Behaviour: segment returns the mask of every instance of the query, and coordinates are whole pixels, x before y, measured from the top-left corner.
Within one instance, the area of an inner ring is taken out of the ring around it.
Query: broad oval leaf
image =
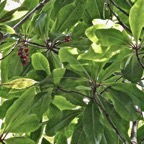
[[[35,70],[44,70],[49,76],[51,72],[50,73],[50,68],[49,63],[47,59],[43,54],[39,53],[36,53],[32,55],[32,64]]]
[[[130,26],[134,37],[136,41],[137,42],[138,42],[142,29],[144,26],[144,19],[143,21],[144,13],[143,11],[144,7],[144,1],[142,0],[137,0],[133,6],[130,10],[130,14],[129,19]]]
[[[58,69],[54,69],[52,73],[53,79],[54,84],[57,85],[59,84],[65,73],[65,70],[67,69],[63,68],[56,68]]]
[[[97,32],[95,32],[97,37],[98,37],[99,40],[101,45],[104,46],[119,45],[125,45],[123,46],[129,45],[129,39],[127,35],[120,31],[116,29],[112,28],[108,29],[99,29],[95,31]]]

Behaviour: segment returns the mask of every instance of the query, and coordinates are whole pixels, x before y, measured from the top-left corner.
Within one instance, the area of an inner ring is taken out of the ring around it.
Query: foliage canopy
[[[67,144],[69,140],[71,144],[140,144],[144,142],[144,129],[142,112],[144,111],[144,35],[144,4],[143,0],[61,0],[25,0],[19,7],[9,11],[5,9],[8,0],[4,0],[0,2],[0,42],[1,64],[1,73],[0,96],[1,100],[0,111],[1,126],[0,135],[0,143],[5,144]]]

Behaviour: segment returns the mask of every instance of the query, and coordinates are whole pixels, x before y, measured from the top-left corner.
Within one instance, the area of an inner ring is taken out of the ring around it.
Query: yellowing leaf
[[[16,79],[2,84],[1,85],[8,88],[17,89],[23,89],[27,87],[29,87],[36,83],[38,83],[32,79],[26,78],[18,78],[20,79]]]

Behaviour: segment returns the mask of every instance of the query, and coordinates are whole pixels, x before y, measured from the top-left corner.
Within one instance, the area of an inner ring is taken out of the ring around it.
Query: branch
[[[132,33],[130,29],[128,28],[130,27],[126,27],[128,26],[124,24],[120,19],[113,11],[109,5],[108,3],[107,5],[112,14],[116,17],[119,22],[123,27],[123,28],[127,30],[131,33]]]
[[[19,22],[14,26],[13,25],[13,29],[16,29],[20,26],[26,21],[27,21],[28,18],[32,15],[38,10],[44,6],[49,0],[44,0],[41,2],[31,11]]]
[[[20,21],[15,25],[14,24],[13,29],[15,29],[15,30],[19,27],[25,22],[26,22],[28,18],[32,15],[38,10],[44,6],[49,0],[44,0],[41,2],[32,10]],[[11,35],[9,34],[5,34],[3,38],[4,39],[5,39]],[[0,42],[1,44],[1,40]]]
[[[131,134],[131,144],[137,144],[137,133],[138,125],[139,121],[137,120],[138,121],[134,121],[133,124]]]
[[[63,88],[57,87],[60,91],[68,93],[75,93],[83,96],[88,98],[92,98],[90,97],[85,95],[79,92],[71,90],[70,91],[62,89]]]
[[[141,61],[139,57],[138,49],[135,49],[137,59],[142,68],[144,69],[144,65]]]
[[[44,45],[39,44],[34,42],[26,41],[29,45],[33,45],[43,49],[44,49],[48,48]]]
[[[109,0],[114,6],[127,16],[129,17],[129,14],[126,12],[120,7],[112,0]]]
[[[120,133],[114,124],[110,117],[108,113],[105,109],[102,104],[101,105],[99,101],[96,97],[96,95],[94,100],[95,102],[99,107],[102,111],[107,120],[118,136],[120,140],[121,139],[124,144],[126,144],[126,141],[125,140]]]

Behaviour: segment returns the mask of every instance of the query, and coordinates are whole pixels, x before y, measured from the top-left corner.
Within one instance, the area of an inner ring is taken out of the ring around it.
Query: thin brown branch
[[[47,47],[47,46],[39,44],[34,42],[26,41],[29,45],[33,45],[40,48],[46,49]]]
[[[144,70],[144,65],[141,61],[139,57],[138,49],[135,49],[136,56],[139,63]]]
[[[20,26],[26,21],[27,21],[27,18],[28,20],[30,16],[34,14],[34,13],[45,5],[49,0],[44,0],[41,2],[31,11],[20,21],[14,26],[13,25],[13,29],[16,29]]]
[[[112,0],[109,0],[114,6],[127,16],[129,17],[129,14],[126,12],[120,7]]]
[[[129,27],[123,23],[117,15],[111,8],[108,3],[107,5],[112,14],[116,17],[119,22],[119,25],[120,23],[122,27],[127,30],[131,33],[132,33]]]
[[[115,132],[119,138],[121,140],[122,140],[123,143],[126,144],[126,142],[124,138],[122,136],[119,131],[114,124],[110,117],[108,113],[100,102],[98,98],[98,97],[95,96],[94,100],[95,102],[99,107],[102,111],[107,120]]]
[[[36,11],[40,9],[48,2],[50,1],[48,0],[44,0],[41,2],[32,10],[20,21],[15,25],[14,24],[13,29],[15,29],[15,30],[19,27],[25,22],[29,19],[29,17],[33,15]],[[11,35],[9,34],[5,34],[3,38],[0,42],[1,44],[1,41],[5,39]]]

